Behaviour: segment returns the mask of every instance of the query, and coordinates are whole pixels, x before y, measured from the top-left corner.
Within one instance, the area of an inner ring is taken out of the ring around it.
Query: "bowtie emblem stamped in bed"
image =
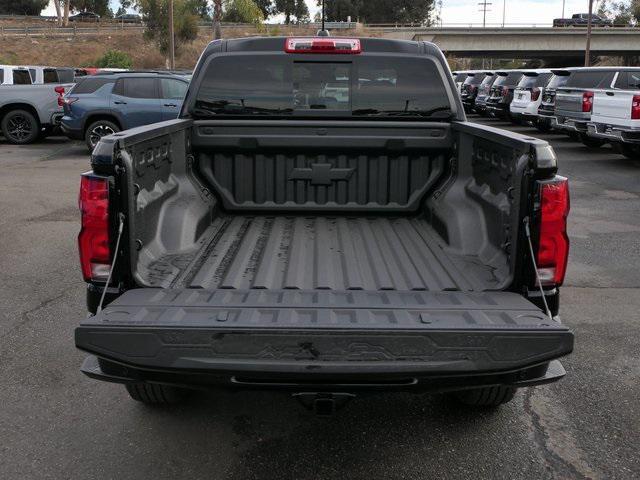
[[[349,180],[356,168],[334,168],[330,163],[313,163],[310,168],[295,168],[291,170],[288,179],[294,181],[298,180],[303,181],[310,181],[311,185],[330,185],[334,181],[345,180],[343,181]]]

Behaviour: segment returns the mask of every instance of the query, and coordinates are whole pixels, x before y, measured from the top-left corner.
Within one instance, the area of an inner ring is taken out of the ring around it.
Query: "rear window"
[[[482,86],[491,85],[493,82],[496,76],[494,75],[488,75],[483,79],[481,84]]]
[[[493,85],[496,86],[506,85],[507,86],[513,86],[517,85],[523,75],[521,72],[510,72],[506,75],[498,75]]]
[[[553,75],[548,85],[547,84],[547,88],[558,88],[566,85],[570,77],[570,73],[566,75]]]
[[[457,82],[462,82],[466,80],[466,79],[469,75],[466,73],[458,73],[457,75],[456,73],[455,80]]]
[[[18,84],[28,85],[32,84],[31,78],[30,74],[28,70],[13,70],[13,84],[20,85]]]
[[[114,78],[104,78],[84,77],[78,81],[78,82],[72,90],[71,93],[76,94],[90,94],[95,92],[103,86],[107,84],[114,84]]]
[[[57,71],[54,69],[45,69],[43,73],[43,79],[44,83],[58,83],[59,81]]]
[[[620,72],[617,79],[615,84],[615,88],[619,89],[623,89],[636,90],[640,88],[640,71],[629,71],[625,72]]]
[[[582,88],[601,88],[610,86],[616,72],[610,71],[576,71],[571,74],[565,86],[567,87]]]
[[[551,73],[542,73],[544,74],[532,75],[523,75],[523,76],[518,84],[518,87],[523,88],[536,88],[545,87],[549,81],[552,75]]]
[[[469,75],[465,81],[464,82],[465,85],[477,85],[481,83],[482,83],[484,77],[486,76],[483,74],[475,74],[473,75]]]
[[[66,68],[62,69],[57,69],[58,81],[61,83],[73,83],[73,82],[75,78],[75,72],[73,69],[69,68]]]
[[[215,115],[274,115],[297,116],[420,116],[449,117],[451,108],[443,80],[435,64],[427,58],[405,57],[371,57],[361,56],[331,60],[300,59],[300,56],[266,55],[254,56],[244,55],[219,57],[212,60],[204,74],[192,112],[194,116],[205,117]]]

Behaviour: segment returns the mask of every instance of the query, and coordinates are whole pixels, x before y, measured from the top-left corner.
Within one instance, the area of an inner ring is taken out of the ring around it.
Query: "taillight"
[[[91,173],[85,173],[81,177],[79,200],[79,207],[81,214],[81,229],[78,238],[80,260],[83,276],[86,281],[95,280],[104,281],[108,278],[111,257],[109,231],[109,183],[107,178],[95,176]]]
[[[582,102],[582,112],[591,112],[592,110],[594,93],[590,91],[587,91],[583,93]]]
[[[540,92],[541,93],[539,88],[536,87],[532,89],[531,94],[531,100],[533,101],[537,101],[540,96]]]
[[[565,177],[556,176],[553,180],[540,182],[540,234],[536,262],[538,269],[538,274],[543,285],[562,285],[565,276],[569,250],[569,239],[567,233],[567,219],[570,207],[568,181]]]
[[[640,119],[640,95],[634,95],[632,101],[631,115],[631,119],[635,119],[636,120]]]
[[[505,86],[503,87],[502,88],[502,96],[504,97],[508,96],[509,90],[509,88]]]
[[[53,90],[58,94],[57,101],[58,106],[63,106],[64,104],[63,97],[65,92],[65,88],[62,86],[56,86]]]
[[[362,52],[360,39],[332,38],[318,38],[287,38],[285,42],[285,52],[290,53],[315,53],[338,54],[358,54]]]

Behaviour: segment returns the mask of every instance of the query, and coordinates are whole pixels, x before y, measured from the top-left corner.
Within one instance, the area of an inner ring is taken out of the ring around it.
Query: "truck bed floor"
[[[147,270],[152,286],[177,288],[232,289],[421,290],[440,291],[449,290],[461,290],[465,291],[490,289],[495,281],[491,268],[474,257],[459,257],[446,253],[429,223],[423,217],[349,217],[261,216],[231,215],[217,218],[204,235],[198,251],[187,254],[164,256],[151,263]]]

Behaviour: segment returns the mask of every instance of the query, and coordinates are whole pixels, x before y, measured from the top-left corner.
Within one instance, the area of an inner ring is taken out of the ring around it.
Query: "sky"
[[[513,23],[526,25],[541,24],[550,24],[554,18],[562,17],[563,0],[488,0],[491,4],[487,13],[487,23],[502,23],[503,13],[503,6],[505,6],[505,13],[506,23]],[[482,24],[482,14],[479,10],[478,3],[483,0],[443,0],[441,16],[444,24],[453,24],[458,23],[466,25],[470,23]],[[565,16],[569,16],[574,13],[582,13],[588,10],[588,0],[565,0]],[[313,19],[318,8],[315,0],[306,0]],[[52,1],[42,15],[55,15],[55,10]],[[120,0],[111,0],[112,10],[117,10]]]

